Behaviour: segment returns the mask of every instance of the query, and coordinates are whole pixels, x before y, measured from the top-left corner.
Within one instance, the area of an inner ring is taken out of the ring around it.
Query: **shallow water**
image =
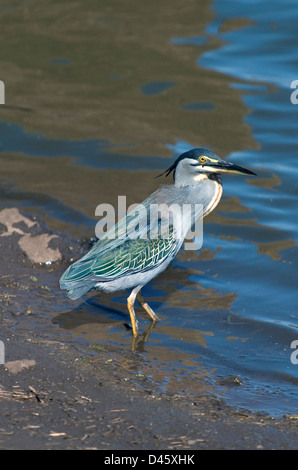
[[[257,179],[233,175],[224,177],[224,196],[216,211],[206,218],[204,225],[204,243],[201,252],[181,252],[170,268],[146,287],[143,292],[161,319],[145,341],[137,343],[136,352],[144,363],[140,372],[168,393],[183,393],[194,397],[203,390],[218,394],[234,405],[279,416],[297,412],[298,365],[291,363],[291,342],[298,339],[297,286],[298,198],[296,165],[298,106],[291,103],[291,82],[297,78],[298,8],[294,0],[285,0],[281,9],[277,2],[214,1],[190,2],[183,6],[174,0],[171,5],[172,11],[156,2],[139,6],[132,2],[119,3],[112,8],[104,1],[99,8],[94,1],[76,2],[76,8],[70,11],[63,2],[47,1],[40,7],[29,1],[26,7],[5,0],[1,19],[0,79],[6,84],[6,106],[0,106],[0,125],[1,207],[14,206],[42,216],[54,230],[67,231],[72,237],[85,238],[94,235],[96,206],[103,202],[116,204],[118,195],[126,195],[128,203],[140,202],[163,181],[153,178],[181,152],[194,146],[208,146],[227,160],[250,168],[258,174]],[[131,333],[123,324],[129,321],[124,296],[119,294],[111,297],[99,296],[76,302],[65,313],[65,305],[50,305],[47,319],[71,334],[73,342],[104,345],[120,352],[130,349]],[[146,332],[150,320],[138,310],[141,332]]]

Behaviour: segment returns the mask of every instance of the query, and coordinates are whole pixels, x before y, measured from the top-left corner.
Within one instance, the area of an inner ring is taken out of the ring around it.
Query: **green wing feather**
[[[94,261],[92,267],[92,273],[98,277],[113,278],[128,274],[142,271],[146,271],[151,268],[160,264],[172,251],[175,244],[174,230],[168,239],[159,238],[152,240],[126,240],[122,245],[118,246],[115,250],[106,252],[103,256],[97,257]]]

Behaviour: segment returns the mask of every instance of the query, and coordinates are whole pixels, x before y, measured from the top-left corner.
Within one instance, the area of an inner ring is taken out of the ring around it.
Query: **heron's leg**
[[[154,322],[159,321],[159,318],[144,299],[140,291],[136,294],[137,301],[139,302],[139,303],[149,315]]]
[[[127,307],[130,315],[133,334],[135,337],[138,336],[138,321],[137,321],[134,309],[134,305],[137,294],[139,289],[138,288],[134,288],[131,293],[127,299]]]

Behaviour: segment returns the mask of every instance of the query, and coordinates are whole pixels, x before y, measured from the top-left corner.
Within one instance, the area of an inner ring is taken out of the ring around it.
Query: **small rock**
[[[71,251],[68,247],[68,242],[60,236],[56,234],[40,219],[35,216],[28,215],[20,212],[18,208],[8,208],[0,211],[0,252],[5,256],[15,256],[29,259],[32,263],[49,266],[53,263],[61,261],[63,257],[68,257]]]
[[[23,360],[18,360],[7,362],[4,365],[6,369],[10,372],[14,374],[21,372],[24,368],[25,369],[35,366],[36,362],[35,360],[21,359]]]
[[[243,385],[242,381],[236,376],[232,376],[218,380],[217,381],[216,383],[222,386],[239,386]]]
[[[19,241],[19,246],[32,262],[37,263],[44,263],[49,264],[50,262],[59,261],[61,258],[61,254],[58,248],[54,249],[50,248],[49,244],[52,239],[59,238],[55,235],[44,234],[35,236],[28,234],[23,236]]]
[[[25,234],[24,230],[17,226],[20,224],[27,229],[26,231],[31,228],[37,224],[37,222],[31,220],[22,214],[20,212],[17,208],[8,208],[0,211],[0,223],[5,226],[7,230],[2,233],[1,236],[8,236],[14,233],[21,234]]]

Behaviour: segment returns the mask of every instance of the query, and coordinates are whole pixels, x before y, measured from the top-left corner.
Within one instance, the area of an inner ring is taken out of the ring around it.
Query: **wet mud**
[[[60,325],[65,311],[72,311],[72,304],[59,289],[58,279],[70,260],[80,256],[91,241],[71,239],[63,233],[54,234],[43,221],[23,213],[13,207],[0,212],[0,309],[1,339],[5,348],[5,363],[0,366],[0,449],[84,449],[125,450],[238,449],[297,449],[297,436],[298,416],[292,415],[278,419],[262,413],[257,414],[228,405],[218,396],[199,390],[197,395],[170,392],[161,388],[142,372],[142,361],[143,335],[133,351],[131,347],[117,349],[108,343],[93,342],[87,348],[84,342],[74,341],[67,328],[61,329]],[[241,388],[241,382],[235,377],[229,377],[223,385]],[[127,318],[123,313],[123,322],[119,321],[119,327],[128,328]]]

